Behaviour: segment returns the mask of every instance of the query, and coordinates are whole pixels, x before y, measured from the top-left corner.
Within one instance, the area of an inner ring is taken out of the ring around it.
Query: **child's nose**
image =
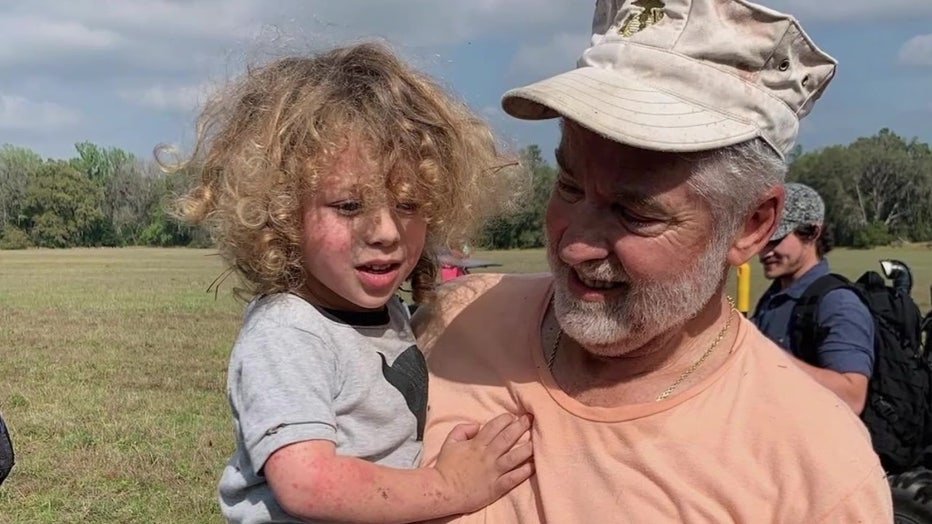
[[[393,245],[400,240],[400,230],[397,223],[396,218],[389,208],[385,207],[381,207],[373,211],[369,218],[367,242],[373,245]]]

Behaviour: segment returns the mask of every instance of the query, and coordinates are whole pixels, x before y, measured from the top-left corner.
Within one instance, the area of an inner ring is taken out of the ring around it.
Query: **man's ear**
[[[768,243],[778,224],[783,210],[785,199],[785,191],[782,184],[773,187],[768,190],[755,209],[749,214],[740,228],[728,252],[727,261],[731,266],[738,266],[746,262],[758,253]]]

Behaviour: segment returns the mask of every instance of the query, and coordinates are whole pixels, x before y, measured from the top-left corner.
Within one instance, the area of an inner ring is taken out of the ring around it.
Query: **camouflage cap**
[[[800,226],[809,225],[820,225],[824,223],[825,206],[823,200],[817,192],[807,185],[796,183],[786,183],[785,187],[786,197],[783,213],[779,225],[771,238],[771,242],[780,240]]]

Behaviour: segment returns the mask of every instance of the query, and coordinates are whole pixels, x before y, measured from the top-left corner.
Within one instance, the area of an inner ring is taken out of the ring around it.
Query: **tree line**
[[[51,248],[109,246],[205,246],[209,243],[204,232],[177,222],[168,214],[166,205],[187,183],[184,173],[166,174],[153,161],[140,159],[123,150],[84,142],[75,145],[75,156],[69,159],[45,159],[30,149],[7,144],[0,146],[0,249]],[[874,136],[861,138],[847,145],[835,145],[807,152],[797,147],[789,157],[788,180],[806,183],[821,193],[826,203],[827,217],[838,245],[864,248],[896,242],[932,242],[932,147],[916,139],[907,140],[884,128]],[[517,206],[489,221],[482,231],[477,246],[494,249],[531,248],[544,246],[543,215],[557,170],[542,157],[540,148],[533,144],[520,151],[527,183]]]
[[[184,182],[180,174],[172,175],[164,174],[153,161],[144,161],[119,148],[104,148],[89,142],[82,142],[75,145],[76,156],[66,160],[42,158],[30,149],[7,144],[0,146],[0,249],[88,247],[145,245],[150,246],[175,246],[205,243],[203,234],[172,219],[166,211],[167,201]]]

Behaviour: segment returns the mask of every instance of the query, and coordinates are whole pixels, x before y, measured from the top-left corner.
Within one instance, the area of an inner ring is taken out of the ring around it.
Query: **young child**
[[[195,187],[178,201],[178,215],[191,222],[208,224],[228,265],[239,273],[251,299],[228,365],[228,396],[235,424],[236,448],[218,484],[222,512],[229,521],[249,523],[315,521],[366,522],[411,522],[474,511],[493,501],[532,475],[528,416],[503,415],[483,425],[462,425],[450,433],[435,468],[418,468],[427,402],[427,369],[409,326],[409,315],[395,291],[410,277],[415,301],[429,300],[436,273],[435,253],[455,239],[465,238],[480,216],[489,185],[502,161],[489,128],[430,79],[411,69],[380,44],[360,44],[313,56],[286,58],[254,70],[206,106],[199,122],[197,143],[187,167],[200,175]]]

